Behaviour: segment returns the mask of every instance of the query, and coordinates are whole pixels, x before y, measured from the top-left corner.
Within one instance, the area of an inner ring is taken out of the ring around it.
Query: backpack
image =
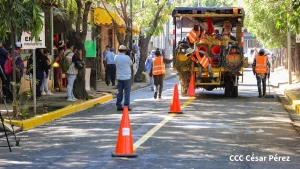
[[[12,73],[13,67],[12,63],[12,59],[9,55],[7,58],[7,60],[4,65],[4,70],[5,74],[10,75]]]
[[[69,53],[65,53],[67,54],[63,56],[60,62],[60,65],[63,73],[66,73],[68,70],[71,64],[69,62],[67,58],[67,56],[71,53],[73,52],[67,52]]]

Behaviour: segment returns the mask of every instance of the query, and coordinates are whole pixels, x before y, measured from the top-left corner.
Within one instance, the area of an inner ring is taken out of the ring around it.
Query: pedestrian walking
[[[134,65],[133,70],[134,68],[134,72],[133,74],[135,75],[138,69],[139,65],[140,56],[139,55],[139,48],[136,42],[134,41],[136,40],[133,40],[132,49],[134,57],[135,62],[133,63]]]
[[[152,63],[154,58],[155,58],[155,50],[152,50],[149,54],[145,63],[145,68],[148,74],[149,76],[150,74],[151,68]],[[154,91],[154,83],[153,76],[150,76],[152,77],[148,76],[150,77],[150,81],[149,84],[151,88],[151,91]]]
[[[166,73],[165,64],[168,64],[172,62],[172,60],[169,60],[165,58],[162,56],[160,51],[158,47],[155,52],[155,56],[156,56],[153,60],[152,67],[151,65],[150,77],[152,77],[153,75],[154,81],[154,99],[158,98],[157,97],[157,92],[158,94],[159,99],[162,99],[162,94],[164,79]],[[158,87],[159,85],[159,89],[158,91]]]
[[[116,55],[114,60],[115,62],[117,72],[118,88],[117,100],[116,104],[117,108],[117,111],[123,111],[122,103],[123,97],[123,92],[125,92],[124,106],[127,106],[129,111],[131,110],[130,105],[130,96],[132,80],[131,77],[131,71],[132,61],[130,57],[131,56],[126,55],[127,48],[123,45],[122,44],[119,48],[119,50],[120,54]]]
[[[116,67],[114,59],[115,57],[114,48],[110,48],[110,52],[106,54],[105,59],[104,57],[106,72],[106,83],[108,87],[110,84],[110,82],[111,80],[112,86],[115,86],[116,71]]]
[[[75,80],[78,73],[78,69],[76,69],[75,64],[72,59],[73,59],[74,54],[73,49],[74,51],[74,44],[72,42],[68,42],[67,45],[67,49],[64,53],[64,57],[65,55],[68,61],[70,66],[69,67],[66,73],[68,83],[67,88],[67,101],[72,102],[79,100],[73,95],[73,85]]]
[[[19,99],[19,94],[21,83],[20,85],[21,81],[22,76],[23,78],[24,68],[24,64],[20,54],[22,50],[22,44],[21,42],[17,42],[15,46],[15,54],[16,62],[15,60],[16,68],[16,82],[18,85],[16,87],[17,96]],[[13,78],[11,74],[11,79]]]
[[[44,76],[41,88],[42,94],[43,95],[53,95],[49,89],[48,86],[49,76],[45,74],[47,73],[45,72],[44,71]],[[44,49],[44,55],[46,60],[48,72],[50,73],[51,63],[50,59],[47,57],[50,55],[50,51],[48,49]]]
[[[259,94],[258,97],[261,98],[266,96],[266,79],[270,77],[270,64],[268,58],[269,57],[265,55],[265,51],[262,49],[260,49],[257,56],[254,58],[253,67],[253,71],[254,75],[256,75],[258,91]],[[263,86],[263,90],[261,93],[261,83]]]

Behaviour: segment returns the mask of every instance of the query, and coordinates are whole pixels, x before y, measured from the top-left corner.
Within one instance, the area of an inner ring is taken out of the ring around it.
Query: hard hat
[[[119,48],[119,50],[127,50],[126,46],[122,45],[120,45]]]
[[[202,22],[201,24],[200,22],[200,26],[205,30],[208,30],[208,26],[206,22]]]
[[[186,52],[185,56],[187,56],[193,53],[195,49],[189,48],[186,50]]]

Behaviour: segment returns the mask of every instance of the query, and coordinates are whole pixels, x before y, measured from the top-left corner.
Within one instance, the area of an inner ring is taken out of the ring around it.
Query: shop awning
[[[105,9],[101,8],[94,8],[94,23],[97,25],[111,25],[112,23],[111,15],[113,17],[116,22],[119,26],[120,27],[119,29],[122,34],[126,33],[125,32],[125,25],[126,25],[124,21],[119,15],[115,13],[110,11],[108,13]],[[133,34],[139,34],[140,32],[139,26],[135,23],[133,23]]]
[[[115,13],[110,11],[108,13],[105,9],[101,8],[94,8],[94,23],[98,25],[111,25],[112,23],[111,15],[113,18],[119,26],[123,27],[125,26],[125,22],[124,21],[119,15]]]

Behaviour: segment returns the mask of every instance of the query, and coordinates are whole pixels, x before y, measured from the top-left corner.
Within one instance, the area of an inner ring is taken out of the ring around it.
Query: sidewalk
[[[70,114],[78,112],[85,109],[93,107],[97,104],[101,104],[105,102],[109,101],[116,97],[117,93],[117,88],[112,86],[107,86],[104,81],[99,81],[101,82],[97,82],[97,91],[93,90],[88,91],[89,95],[91,99],[86,101],[80,100],[73,102],[67,102],[66,92],[58,92],[52,93],[55,95],[43,96],[42,99],[37,101],[37,112],[41,112],[35,117],[29,119],[23,120],[14,120],[13,123],[15,126],[19,126],[23,128],[23,130],[28,130],[52,121]],[[150,83],[141,83],[133,82],[131,91],[133,92],[141,88],[147,87]],[[7,114],[4,104],[0,104],[0,111],[5,115]],[[172,72],[166,76],[166,79],[171,78],[176,76],[176,73]],[[29,100],[27,104],[32,107],[32,100]],[[9,112],[12,112],[12,106],[8,105]],[[32,108],[28,110],[32,112]],[[2,134],[0,131],[0,138]]]
[[[286,105],[284,105],[287,111],[290,113],[290,116],[295,126],[300,126],[300,78],[297,78],[295,74],[292,74],[292,84],[288,85],[288,72],[284,67],[280,67],[275,69],[275,71],[271,73],[270,83],[277,94],[278,94],[285,97],[287,101]],[[281,97],[283,104],[285,104],[283,100]]]

